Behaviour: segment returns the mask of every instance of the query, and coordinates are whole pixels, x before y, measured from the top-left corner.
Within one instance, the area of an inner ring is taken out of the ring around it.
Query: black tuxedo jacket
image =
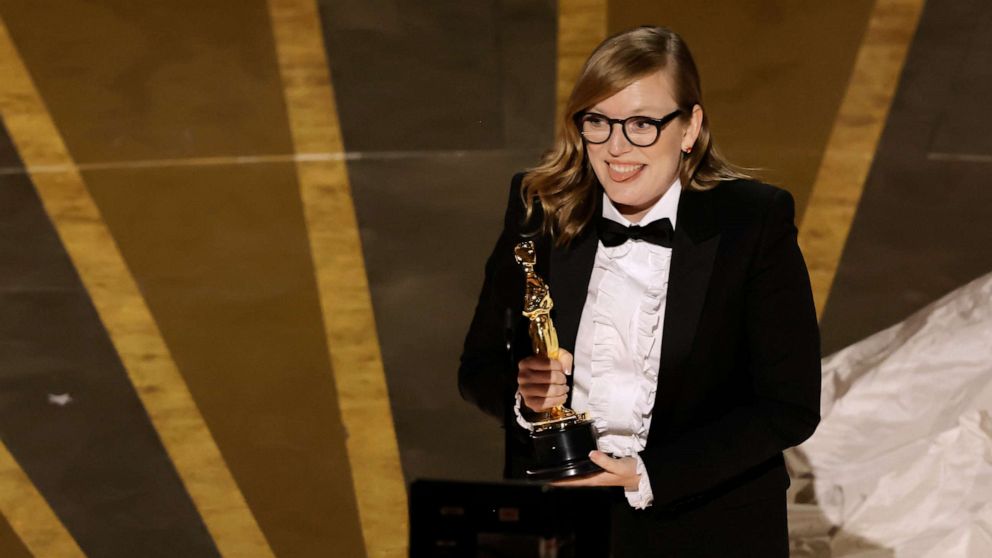
[[[781,451],[810,437],[819,420],[820,368],[819,335],[807,270],[796,241],[793,198],[787,191],[753,181],[735,179],[707,191],[683,190],[679,203],[666,304],[657,393],[646,447],[641,453],[656,502],[642,514],[623,509],[627,502],[618,503],[619,521],[645,515],[674,519],[699,509],[724,509],[771,498],[783,500],[789,482]],[[526,434],[515,422],[513,407],[516,388],[516,362],[531,353],[526,318],[521,317],[524,275],[513,259],[513,245],[536,231],[540,213],[526,224],[520,195],[521,173],[513,178],[502,232],[486,265],[484,284],[465,343],[459,371],[459,386],[462,396],[505,423],[507,443],[506,476],[520,478],[528,461]],[[595,227],[590,226],[567,247],[555,247],[550,237],[537,234],[538,272],[548,282],[555,305],[552,315],[562,347],[573,352],[598,243]]]

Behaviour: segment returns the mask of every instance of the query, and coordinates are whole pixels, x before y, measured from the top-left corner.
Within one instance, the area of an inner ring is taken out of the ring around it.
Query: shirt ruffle
[[[637,326],[634,356],[636,369],[640,370],[639,391],[635,406],[636,413],[640,418],[636,436],[638,441],[636,451],[642,451],[647,437],[656,394],[660,363],[651,363],[650,358],[661,335],[659,328],[663,318],[661,309],[667,295],[670,255],[670,250],[665,254],[650,253],[649,262],[653,280],[648,286],[642,299],[636,320]]]
[[[617,307],[616,286],[624,280],[612,269],[604,264],[598,257],[596,265],[603,268],[604,275],[598,289],[596,310],[592,318],[594,325],[592,357],[590,365],[590,384],[588,406],[590,415],[600,436],[608,430],[614,430],[617,425],[612,424],[611,401],[623,387],[616,382],[615,364],[619,357],[625,341],[612,317],[605,309]],[[610,451],[606,447],[601,450]]]
[[[602,450],[617,456],[633,455],[644,449],[657,387],[658,365],[649,360],[660,335],[661,311],[667,292],[667,281],[670,251],[656,252],[652,250],[648,257],[650,280],[633,315],[618,315],[621,306],[617,301],[623,298],[632,278],[620,274],[612,260],[627,255],[633,243],[629,242],[621,246],[599,250],[595,264],[603,275],[598,287],[595,310],[592,318],[594,326],[592,356],[590,366],[588,409],[597,430],[601,435],[608,432],[610,436],[600,438]],[[622,355],[629,355],[631,362],[621,362]],[[636,374],[635,378],[630,377],[631,372]]]

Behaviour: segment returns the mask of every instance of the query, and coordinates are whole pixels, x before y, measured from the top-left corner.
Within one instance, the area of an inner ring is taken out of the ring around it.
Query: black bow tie
[[[640,240],[661,246],[671,248],[674,231],[670,220],[666,218],[654,221],[644,226],[633,225],[628,227],[604,217],[600,217],[597,224],[597,230],[599,238],[604,245],[608,247],[618,246],[631,239]]]

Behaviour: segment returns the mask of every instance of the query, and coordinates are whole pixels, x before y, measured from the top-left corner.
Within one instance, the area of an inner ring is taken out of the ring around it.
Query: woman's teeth
[[[629,178],[638,172],[645,165],[641,164],[621,164],[607,163],[610,170],[611,176],[614,180],[623,180]]]

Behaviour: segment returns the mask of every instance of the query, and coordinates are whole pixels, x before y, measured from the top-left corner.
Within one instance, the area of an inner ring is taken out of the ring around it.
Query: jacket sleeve
[[[487,413],[503,422],[512,408],[516,387],[516,375],[508,343],[508,329],[521,312],[512,304],[514,288],[507,280],[514,265],[512,248],[519,237],[520,222],[525,214],[520,194],[523,173],[518,173],[512,179],[503,229],[486,264],[484,281],[470,326],[465,340],[458,373],[458,383],[461,396]]]
[[[757,247],[748,271],[744,292],[744,327],[747,363],[745,369],[750,378],[751,397],[713,421],[684,433],[673,439],[648,448],[640,454],[647,469],[656,504],[667,505],[701,494],[777,456],[785,449],[800,443],[812,434],[819,421],[820,373],[820,353],[819,334],[807,269],[797,243],[797,230],[794,224],[794,203],[790,193],[776,189],[763,221]]]

